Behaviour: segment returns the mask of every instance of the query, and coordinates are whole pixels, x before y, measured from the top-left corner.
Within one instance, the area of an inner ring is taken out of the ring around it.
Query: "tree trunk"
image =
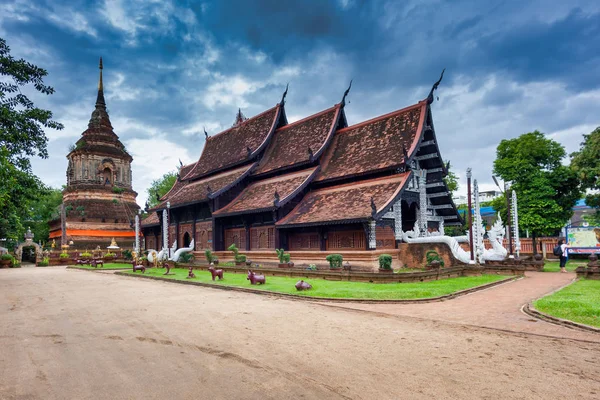
[[[534,232],[532,232],[532,239],[533,255],[534,255],[538,254],[537,243],[536,237],[537,237],[536,233]]]

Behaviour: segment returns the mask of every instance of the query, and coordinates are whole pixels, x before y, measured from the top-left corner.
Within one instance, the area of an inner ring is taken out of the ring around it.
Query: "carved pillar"
[[[374,220],[370,220],[368,224],[368,230],[367,228],[368,234],[368,248],[372,250],[376,249],[376,221]]]
[[[61,204],[61,246],[67,244],[66,220],[66,213],[65,206],[64,202],[62,203]]]
[[[394,220],[395,240],[400,241],[398,240],[402,240],[402,223],[401,204],[401,200],[398,200],[394,205]]]
[[[480,211],[479,192],[477,180],[474,180],[473,187],[474,185],[474,193],[473,193],[475,201],[474,210],[475,217],[473,227],[474,244],[476,259],[480,264],[484,264],[484,251],[485,251],[483,239],[484,233],[484,229],[483,225]]]
[[[512,211],[513,233],[515,245],[515,251],[517,258],[519,258],[521,247],[519,235],[518,211],[517,206],[517,196],[515,191],[513,189],[512,194]]]
[[[135,219],[135,250],[136,254],[140,255],[140,248],[139,244],[140,244],[139,240],[140,226],[140,221],[139,216],[140,215],[136,214]]]
[[[163,216],[162,220],[163,230],[162,234],[163,240],[162,249],[168,249],[168,218],[167,213],[168,215],[167,209],[163,209]]]
[[[421,236],[426,236],[427,232],[428,223],[427,210],[427,203],[426,184],[427,170],[422,169],[415,171],[419,181],[419,219]]]

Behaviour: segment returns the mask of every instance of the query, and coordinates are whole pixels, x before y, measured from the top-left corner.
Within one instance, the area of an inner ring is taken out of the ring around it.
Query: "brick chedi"
[[[104,250],[110,243],[113,237],[121,248],[131,248],[135,238],[135,234],[132,223],[139,208],[136,202],[137,193],[132,189],[132,175],[131,166],[132,158],[113,130],[107,110],[103,92],[102,69],[102,59],[100,59],[100,73],[97,98],[88,126],[67,156],[68,162],[66,187],[63,193],[63,204],[65,209],[67,242],[72,240],[75,248],[92,249],[98,245]],[[62,235],[61,220],[50,221],[50,238],[60,238]]]

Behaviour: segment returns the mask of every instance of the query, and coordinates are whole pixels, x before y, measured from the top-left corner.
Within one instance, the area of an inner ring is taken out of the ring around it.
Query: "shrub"
[[[12,268],[20,268],[21,266],[20,262],[15,258],[14,257],[11,265]]]
[[[289,253],[285,253],[285,250],[283,249],[276,249],[276,252],[278,257],[281,264],[288,263],[289,263],[291,258]]]
[[[246,255],[240,254],[235,257],[235,261],[239,263],[243,263],[246,262]]]
[[[314,264],[310,264],[306,269],[308,270],[315,271],[317,270],[317,266]]]
[[[427,252],[426,255],[427,264],[431,264],[432,261],[439,261],[441,267],[444,267],[444,262],[443,260],[437,251],[433,250],[431,250]]]
[[[13,260],[13,256],[9,254],[3,254],[0,256],[0,260],[6,261],[7,260],[11,260],[11,261]]]
[[[49,265],[49,259],[48,257],[44,257],[46,258],[42,258],[44,259],[38,263],[38,266],[44,267]]]
[[[214,260],[215,258],[211,250],[210,249],[206,249],[204,253],[207,261],[210,265]]]
[[[343,260],[343,256],[339,254],[331,254],[326,257],[326,259],[329,263],[331,268],[333,269],[337,269],[342,268]]]
[[[388,270],[392,269],[392,256],[388,254],[382,254],[378,257],[379,263],[379,268],[382,269]]]
[[[81,257],[84,258],[91,258],[92,256],[92,254],[88,252],[83,252],[85,253],[81,253]]]
[[[186,253],[181,254],[180,258],[180,262],[184,263],[188,263],[194,260],[194,258],[195,258],[193,254],[189,252],[184,252]]]
[[[107,258],[113,258],[115,257],[115,253],[108,252],[102,256],[106,259]]]
[[[116,194],[120,194],[124,192],[124,189],[122,188],[117,187],[113,187],[112,190],[112,192]]]
[[[230,245],[227,250],[233,252],[234,254],[234,258],[236,258],[239,252],[239,250],[235,244],[236,243],[234,243]]]
[[[60,258],[64,259],[69,258],[69,254],[65,252],[61,253],[60,252],[59,258]]]
[[[125,260],[132,260],[133,258],[132,251],[127,249],[125,251],[124,249],[122,253]]]

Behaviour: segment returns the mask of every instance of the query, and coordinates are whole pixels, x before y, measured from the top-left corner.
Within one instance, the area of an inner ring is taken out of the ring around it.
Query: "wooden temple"
[[[397,248],[403,231],[413,230],[416,222],[421,235],[441,234],[445,225],[459,225],[461,221],[443,178],[447,173],[437,144],[431,108],[437,81],[427,98],[413,105],[348,127],[345,112],[347,89],[340,103],[318,113],[288,124],[285,109],[286,90],[279,104],[249,119],[237,117],[234,126],[208,138],[198,162],[180,167],[178,180],[142,223],[146,249],[162,250],[161,212],[168,209],[168,243],[170,247],[176,239],[178,247],[187,247],[194,238],[196,251],[207,249],[223,251],[234,242],[243,252],[267,252],[279,247],[291,251],[317,251],[376,250]]]
[[[114,238],[122,248],[131,248],[135,239],[135,232],[132,225],[139,208],[136,202],[137,193],[132,189],[132,178],[131,163],[133,159],[114,132],[107,110],[103,90],[102,59],[100,59],[100,73],[96,103],[87,128],[68,154],[67,183],[63,193],[62,216],[49,222],[51,239],[61,239],[62,244],[74,243],[70,247],[82,249],[93,249],[98,245],[104,250]]]

